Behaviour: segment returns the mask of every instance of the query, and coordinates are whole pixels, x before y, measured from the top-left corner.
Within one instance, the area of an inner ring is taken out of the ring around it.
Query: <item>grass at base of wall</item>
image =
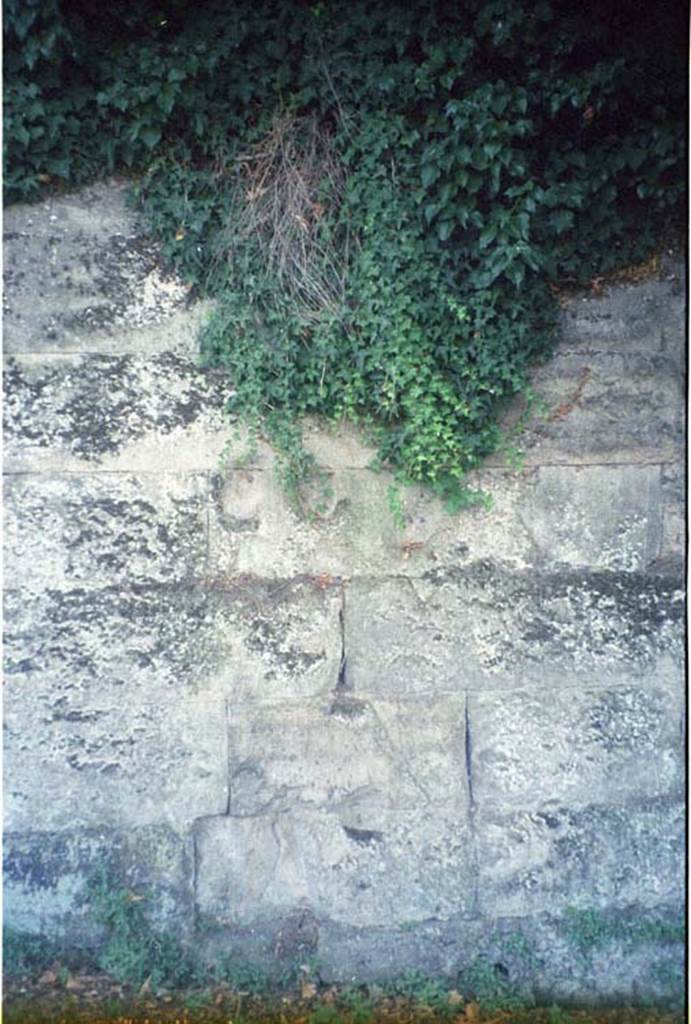
[[[454,1003],[434,1009],[423,1003],[399,997],[383,997],[371,999],[361,994],[356,998],[351,994],[343,998],[326,994],[308,999],[296,998],[277,1001],[248,1000],[239,993],[207,991],[182,996],[153,998],[149,995],[88,1000],[73,993],[40,997],[5,994],[3,1019],[8,1024],[37,1024],[42,1021],[57,1024],[204,1024],[333,1024],[427,1024],[457,1022],[461,1024],[614,1024],[682,1024],[683,1011],[614,1007],[600,1010],[565,1008],[555,1005],[520,1009],[488,1011],[475,1003]]]

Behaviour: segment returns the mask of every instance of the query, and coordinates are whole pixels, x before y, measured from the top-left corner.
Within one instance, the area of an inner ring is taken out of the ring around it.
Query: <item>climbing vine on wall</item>
[[[248,421],[280,450],[285,482],[295,490],[316,469],[302,447],[298,420],[308,413],[360,422],[401,480],[424,482],[456,504],[468,499],[467,473],[502,442],[498,421],[504,403],[527,385],[531,364],[549,354],[555,316],[552,286],[565,279],[580,282],[647,254],[663,221],[683,209],[685,66],[681,4],[600,3],[596,10],[569,0],[467,0],[463,3],[397,3],[209,2],[198,8],[181,2],[111,4],[95,18],[89,4],[9,0],[5,15],[6,74],[5,189],[8,200],[36,198],[42,191],[127,167],[137,172],[136,197],[168,256],[190,280],[219,301],[202,340],[205,360],[226,367],[235,385],[230,411]]]

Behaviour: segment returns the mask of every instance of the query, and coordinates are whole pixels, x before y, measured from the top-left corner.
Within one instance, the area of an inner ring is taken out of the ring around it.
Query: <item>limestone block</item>
[[[555,466],[540,466],[533,500],[519,511],[539,552],[538,559],[541,565],[556,567],[562,565],[619,571],[642,571],[659,557],[662,537],[662,513],[660,495],[660,467],[655,465],[587,466]]]
[[[675,362],[666,354],[648,354],[644,352],[574,352],[558,349],[553,358],[534,372],[532,386],[547,410],[531,420],[521,438],[525,464],[602,462],[611,463],[670,461],[676,458],[683,445],[683,382]]]
[[[31,474],[6,477],[4,498],[5,518],[4,549],[6,578],[26,590],[85,588],[130,584],[180,582],[203,574],[206,555],[206,523],[207,475],[168,473],[139,475],[82,473],[45,475]]]
[[[664,903],[682,905],[684,889],[684,804],[680,799],[655,799],[610,807],[594,805],[573,811],[557,803],[546,803],[540,811],[518,811],[512,814],[481,813],[475,819],[478,856],[479,912],[490,915],[523,916],[544,912],[559,913],[568,908],[616,908],[636,904],[651,908]]]
[[[228,432],[223,411],[230,387],[223,374],[202,371],[193,361],[168,351],[149,356],[76,354],[68,355],[22,355],[8,357],[4,374],[5,470],[9,472],[68,472],[94,469],[156,472],[216,469]]]
[[[376,829],[380,813],[388,808],[415,808],[437,806],[456,809],[460,819],[467,813],[468,798],[465,761],[465,711],[463,698],[446,697],[435,701],[366,702],[349,695],[337,695],[329,705],[262,707],[261,716],[251,706],[229,708],[230,814],[249,817],[269,811],[315,807],[337,810],[343,822],[356,829]]]
[[[592,803],[617,806],[629,799],[681,794],[684,785],[683,742],[680,726],[684,697],[681,677],[676,692],[660,687],[574,688],[474,694],[468,698],[471,736],[473,792],[477,807],[483,813],[491,809],[508,813],[517,808],[530,811],[557,804],[576,810]]]
[[[205,591],[167,587],[119,588],[114,586],[97,590],[82,588],[67,591],[51,589],[39,594],[14,588],[5,594],[5,678],[10,691],[20,701],[23,695],[39,695],[49,702],[103,700],[107,707],[124,703],[132,704],[147,699],[167,705],[197,694],[210,693],[209,678],[215,666],[224,661],[223,636],[216,636],[216,618],[220,614]]]
[[[302,810],[299,815],[274,813],[250,818],[221,817],[197,823],[195,838],[198,856],[196,886],[198,910],[220,927],[251,926],[268,918],[273,920],[296,907],[308,907],[315,917],[362,927],[377,927],[390,920],[418,920],[467,912],[474,904],[472,840],[467,825],[452,815],[424,809],[381,811],[376,829],[362,830],[343,825],[336,813]]]
[[[386,499],[391,478],[363,469],[335,468],[329,478],[333,493],[325,514],[312,522],[291,509],[271,468],[232,470],[225,477],[213,476],[209,560],[215,571],[285,576],[301,571],[345,577],[358,574],[418,577],[441,565],[466,566],[483,558],[512,569],[570,566],[629,571],[642,570],[660,558],[664,528],[659,465],[618,465],[539,466],[519,473],[491,468],[472,475],[471,484],[492,498],[491,508],[475,507],[450,515],[438,501],[417,487],[401,489],[405,522],[402,530],[396,528]]]
[[[325,513],[312,521],[291,508],[271,467],[234,469],[213,478],[213,499],[210,518],[210,561],[215,571],[283,577],[302,572],[340,576],[363,574],[419,576],[440,562],[465,563],[474,559],[492,557],[504,564],[523,568],[533,558],[534,546],[528,529],[519,518],[519,511],[531,503],[535,474],[520,475],[503,469],[474,474],[471,485],[492,497],[492,510],[477,506],[452,515],[428,492],[416,487],[401,488],[405,525],[399,529],[394,520],[386,494],[393,481],[390,475],[361,468],[333,467],[324,461],[332,491]]]
[[[80,700],[96,694],[109,705],[122,701],[157,700],[164,704],[198,694],[234,702],[290,701],[328,695],[337,683],[342,650],[340,614],[343,599],[337,586],[322,588],[306,579],[273,583],[244,579],[201,579],[195,587],[155,586],[108,587],[100,589],[49,590],[42,593],[12,590],[6,594],[5,672],[18,689],[44,694],[46,700]]]
[[[253,703],[300,702],[314,698],[326,698],[337,684],[342,656],[342,637],[341,626],[342,592],[338,582],[298,577],[292,580],[268,581],[243,576],[231,578],[211,578],[207,581],[209,599],[213,607],[213,629],[211,634],[225,650],[208,679],[209,686],[226,697],[232,709],[245,702]]]
[[[5,699],[5,827],[8,831],[63,830],[104,826],[117,827],[164,824],[183,832],[199,815],[223,813],[227,806],[227,751],[225,706],[222,702],[203,699],[180,700],[166,704],[150,703],[143,694],[136,703],[107,701],[102,692],[73,701],[11,688]]]
[[[358,695],[464,691],[540,685],[561,687],[565,682],[604,682],[639,675],[654,676],[661,660],[674,655],[679,666],[683,658],[683,596],[676,579],[631,573],[586,573],[572,570],[546,574],[501,572],[490,564],[477,563],[466,568],[430,570],[422,579],[359,579],[348,587],[345,619],[349,681]]]
[[[193,357],[198,347],[197,334],[205,307],[188,310],[189,287],[161,263],[160,246],[144,236],[126,202],[127,187],[110,185],[97,185],[76,195],[54,198],[36,205],[15,205],[6,211],[4,221],[4,346],[6,352],[112,352],[177,350]]]
[[[683,324],[685,319],[685,270],[683,264],[666,261],[659,275],[637,283],[607,284],[600,294],[591,294],[575,297],[567,302],[560,318],[561,343],[564,348],[576,351],[659,351],[663,346],[663,331],[673,323]]]
[[[167,827],[146,826],[138,829],[120,830],[109,828],[60,832],[32,831],[21,834],[5,833],[3,845],[4,895],[3,908],[5,926],[23,932],[88,947],[102,939],[102,927],[95,918],[91,901],[90,880],[99,872],[104,872],[118,885],[143,898],[148,916],[153,926],[174,928],[177,934],[188,931],[191,914],[190,858],[187,843]]]

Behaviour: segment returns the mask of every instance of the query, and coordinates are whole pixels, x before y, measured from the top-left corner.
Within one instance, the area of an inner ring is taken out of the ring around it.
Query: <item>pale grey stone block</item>
[[[207,474],[77,474],[25,474],[5,478],[5,517],[4,552],[6,577],[24,590],[87,588],[130,584],[179,582],[204,576],[206,553]]]
[[[24,933],[40,935],[72,945],[91,946],[103,940],[103,928],[96,917],[91,890],[92,879],[101,874],[110,879],[113,885],[141,898],[152,926],[173,929],[179,934],[190,932],[192,892],[189,880],[192,866],[189,843],[165,826],[148,826],[136,829],[119,830],[108,827],[88,830],[73,829],[68,832],[29,831],[21,834],[5,833],[3,845],[4,897],[3,912],[5,926]]]
[[[682,905],[684,897],[684,804],[677,798],[622,803],[617,807],[592,805],[581,809],[570,809],[557,802],[546,802],[540,811],[517,811],[512,814],[479,813],[474,822],[477,839],[479,909],[482,914],[528,916],[544,912],[557,914],[569,908],[621,908],[634,904],[650,908],[663,904]]]
[[[465,754],[465,710],[463,697],[392,702],[359,700],[356,696],[337,694],[328,704],[263,707],[260,716],[253,707],[232,707],[229,714],[230,814],[248,816],[279,810],[321,807],[336,811],[355,828],[376,828],[379,814],[389,808],[454,807],[461,818],[467,813],[468,801]]]
[[[4,376],[5,466],[6,472],[56,472],[100,469],[139,472],[160,472],[216,469],[229,433],[223,410],[231,387],[222,374],[201,370],[192,360],[168,351],[149,356],[80,354],[62,355],[20,355],[7,357]]]
[[[627,465],[623,466],[540,466],[533,502],[520,512],[539,552],[540,561],[544,567],[570,566],[619,571],[642,571],[659,557],[662,538],[662,514],[660,498],[660,467],[652,465]]]
[[[557,805],[574,809],[592,804],[616,806],[629,799],[663,797],[682,793],[684,781],[683,747],[680,726],[684,697],[681,676],[676,691],[656,685],[587,688],[573,687],[497,693],[472,694],[468,699],[472,757],[473,794],[479,811],[499,810],[505,813]]]
[[[101,692],[74,701],[35,694],[18,694],[15,690],[5,697],[5,827],[8,831],[67,830],[89,827],[118,827],[165,824],[183,833],[199,815],[224,813],[228,803],[226,716],[224,703],[205,699],[178,700],[161,705],[148,702],[144,694],[136,703],[115,703]]]
[[[222,817],[197,823],[197,909],[220,927],[259,926],[298,907],[308,908],[318,921],[325,919],[356,926],[379,927],[382,921],[414,921],[466,912],[473,908],[475,897],[472,839],[467,823],[447,813],[425,809],[381,812],[375,829],[358,829],[342,823],[337,813],[304,810],[299,814],[268,814],[250,818]]]
[[[401,694],[519,687],[523,685],[557,685],[628,678],[633,674],[655,675],[657,663],[673,655],[679,665],[683,657],[682,594],[678,579],[631,573],[565,571],[541,574],[503,572],[487,562],[457,569],[441,567],[429,571],[422,579],[354,580],[347,593],[346,638],[350,679],[357,693]]]
[[[162,264],[159,244],[145,237],[132,210],[125,205],[127,186],[97,185],[88,190],[29,206],[17,205],[6,210],[4,220],[4,347],[6,352],[146,352],[174,350],[195,356],[199,326],[209,304],[188,311],[189,286]]]

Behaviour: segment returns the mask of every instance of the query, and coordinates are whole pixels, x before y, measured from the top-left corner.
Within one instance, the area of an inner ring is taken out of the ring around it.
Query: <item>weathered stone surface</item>
[[[347,590],[346,633],[349,678],[356,692],[390,694],[441,692],[530,685],[562,686],[568,677],[571,684],[643,673],[654,676],[657,659],[674,653],[683,658],[682,618],[684,601],[677,581],[630,573],[585,573],[573,571],[541,575],[501,572],[485,563],[463,569],[431,570],[424,579],[355,580]]]
[[[522,435],[520,444],[527,465],[551,463],[565,464],[655,462],[676,460],[684,443],[682,404],[683,381],[676,362],[667,355],[620,352],[592,354],[558,350],[549,364],[536,370],[532,383],[537,395],[547,407],[547,413],[535,418]]]
[[[538,552],[536,559],[538,565],[553,567],[565,565],[617,571],[644,571],[660,554],[662,538],[662,516],[660,497],[660,467],[645,465],[618,466],[540,467],[533,501],[519,510],[518,514],[529,529]]]
[[[141,352],[176,350],[193,356],[197,348],[196,337],[203,309],[198,307],[192,314],[186,309],[189,288],[162,264],[159,246],[144,237],[133,212],[126,205],[128,186],[97,185],[74,196],[57,197],[37,206],[16,205],[4,212],[4,346],[6,352]]]
[[[362,574],[419,576],[440,561],[455,562],[487,557],[499,546],[503,563],[522,567],[530,561],[534,547],[528,531],[517,519],[517,511],[534,490],[534,480],[501,470],[478,475],[477,485],[493,498],[493,510],[477,508],[458,516],[449,515],[440,502],[418,488],[407,488],[402,496],[405,506],[405,527],[397,528],[386,496],[393,479],[387,474],[337,465],[331,471],[330,482],[333,492],[325,513],[312,522],[290,508],[271,467],[230,470],[225,477],[213,477],[213,503],[210,520],[210,562],[219,571],[284,576],[302,572],[347,576]]]
[[[655,352],[666,348],[663,338],[669,343],[669,332],[672,326],[683,322],[685,311],[685,272],[682,264],[666,259],[661,274],[637,283],[607,284],[601,293],[575,297],[566,304],[561,316],[561,347],[566,350],[591,352],[606,351],[634,351]]]
[[[5,914],[11,926],[92,945],[101,937],[84,903],[85,881],[94,863],[112,868],[120,883],[148,897],[160,923],[175,931],[188,924],[197,948],[280,970],[318,956],[323,978],[372,980],[413,968],[446,975],[463,991],[472,964],[552,998],[640,998],[667,992],[682,959],[671,911],[681,903],[683,824],[683,561],[686,546],[683,471],[684,280],[672,263],[655,279],[568,302],[554,361],[535,369],[534,387],[547,406],[517,441],[527,451],[523,470],[499,453],[469,480],[494,502],[453,517],[418,487],[403,491],[403,530],[395,529],[387,495],[393,477],[369,469],[374,453],[354,428],[305,423],[305,439],[329,476],[334,491],[316,519],[290,509],[274,477],[274,455],[263,441],[247,460],[223,413],[233,383],[197,366],[193,333],[208,311],[161,265],[158,248],[142,235],[119,186],[99,187],[6,214],[6,572],[5,803],[8,826]],[[568,924],[582,910],[581,935]]]
[[[325,698],[337,684],[342,654],[341,618],[342,594],[337,583],[298,577],[292,580],[267,581],[246,577],[210,577],[205,583],[215,611],[210,639],[222,644],[226,652],[217,663],[209,679],[209,686],[226,696],[232,708],[243,702],[255,703],[298,702],[317,697]]]
[[[8,591],[5,600],[5,673],[18,700],[23,693],[41,694],[44,701],[104,699],[107,706],[123,701],[156,700],[165,705],[195,695],[238,701],[266,702],[287,701],[328,695],[337,684],[341,659],[340,592],[335,588],[321,588],[308,581],[283,581],[282,585],[251,581],[201,580],[195,589],[178,586],[56,590],[35,594],[18,590]]]
[[[189,699],[162,704],[152,703],[143,694],[135,704],[118,701],[115,694],[108,701],[101,690],[78,701],[24,689],[20,694],[13,685],[6,696],[4,713],[6,786],[4,808],[6,830],[18,832],[35,831],[38,824],[45,830],[71,830],[84,827],[120,827],[165,823],[182,833],[201,814],[222,814],[228,802],[226,719],[225,703],[217,700]]]
[[[380,814],[390,808],[417,808],[437,805],[455,809],[461,819],[467,811],[468,801],[465,754],[465,708],[463,698],[445,697],[437,701],[367,702],[339,691],[327,705],[263,707],[260,717],[253,707],[230,708],[229,715],[230,784],[230,814],[243,817],[301,807],[322,807],[338,813],[341,821],[355,829],[376,829]]]
[[[684,804],[679,798],[655,799],[606,807],[594,804],[578,810],[565,807],[558,801],[545,802],[541,810],[500,814],[489,811],[476,816],[479,910],[484,915],[530,916],[542,912],[558,913],[569,907],[601,909],[639,904],[651,908],[661,904],[684,904]]]
[[[208,676],[223,657],[223,645],[214,633],[214,605],[206,591],[168,587],[120,588],[114,587],[99,589],[49,590],[36,595],[24,590],[9,590],[5,597],[5,674],[13,696],[44,694],[46,700],[84,701],[90,698],[105,699],[107,706],[149,698],[164,705],[195,694],[209,693]]]
[[[161,473],[144,475],[83,473],[56,475],[23,474],[5,477],[5,559],[15,581],[21,580],[24,590],[91,588],[118,584],[167,583],[193,579],[204,574],[207,544],[206,530],[208,481],[206,474]]]
[[[344,576],[362,574],[421,576],[439,564],[465,565],[487,559],[508,568],[583,567],[641,572],[665,554],[679,557],[678,542],[664,523],[674,512],[663,508],[659,465],[540,466],[519,473],[506,470],[486,470],[474,475],[473,483],[493,500],[490,509],[479,507],[451,516],[437,500],[416,487],[404,490],[405,522],[403,529],[396,528],[386,497],[392,478],[366,470],[339,467],[332,471],[330,482],[333,492],[327,511],[312,522],[291,509],[270,467],[227,471],[227,476],[213,476],[213,503],[210,521],[210,562],[219,571],[284,576],[306,571]]]
[[[140,471],[197,470],[215,468],[228,435],[223,410],[230,387],[221,375],[202,371],[190,360],[169,351],[146,357],[130,355],[67,355],[41,356],[33,354],[9,357],[4,371],[5,469],[10,472],[54,472],[90,469]]]
[[[687,517],[685,497],[686,493],[686,477],[683,464],[664,465],[661,470],[661,495],[663,536],[661,558],[676,562],[680,569],[683,566],[686,554],[686,539]]]
[[[375,829],[358,829],[342,824],[338,814],[307,810],[294,814],[268,814],[250,818],[221,817],[197,823],[197,909],[221,926],[252,925],[301,907],[308,908],[319,922],[322,918],[357,926],[379,927],[382,921],[411,921],[469,911],[475,900],[472,841],[468,827],[453,815],[437,810],[381,811]]]
[[[525,810],[557,805],[574,809],[594,803],[617,806],[629,798],[681,795],[683,788],[683,739],[680,726],[684,696],[680,681],[676,694],[663,687],[573,688],[543,690],[474,694],[468,698],[472,749],[473,794],[478,808],[483,812],[493,808],[507,813],[519,807]]]
[[[192,892],[189,881],[191,865],[189,844],[165,826],[150,826],[137,829],[121,830],[110,828],[53,832],[27,831],[20,834],[6,833],[3,841],[4,917],[19,931],[74,943],[75,938],[90,946],[102,940],[103,930],[94,913],[90,883],[100,874],[117,879],[119,884],[145,900],[148,914],[154,926],[174,928],[177,933],[188,931]]]

